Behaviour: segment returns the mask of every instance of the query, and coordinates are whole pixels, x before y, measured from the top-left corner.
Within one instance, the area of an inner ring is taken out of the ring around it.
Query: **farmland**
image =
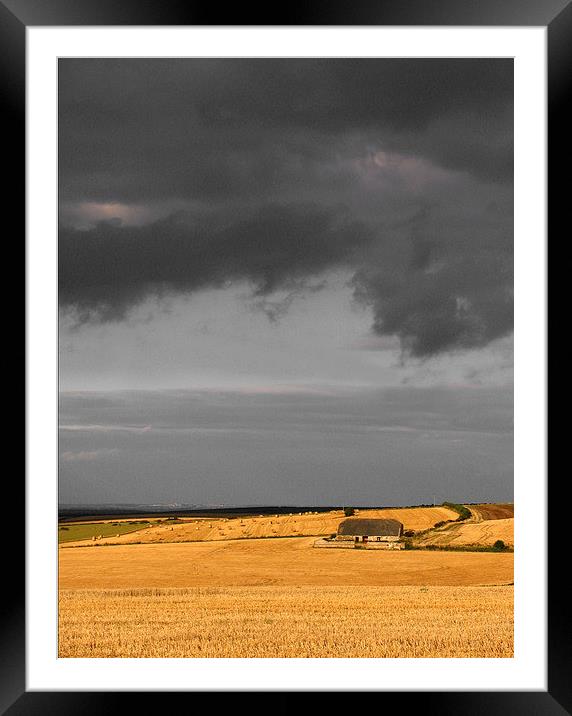
[[[241,587],[61,592],[60,598],[60,632],[59,655],[63,657],[150,657],[281,658],[368,657],[373,658],[442,657],[513,657],[513,587],[344,587],[280,586],[276,587]]]
[[[399,553],[351,550],[313,550],[313,538],[283,538],[271,540],[242,540],[219,542],[126,545],[122,546],[61,548],[59,557],[61,589],[112,589],[211,586],[260,586],[265,585],[376,586],[441,585],[452,586],[507,583],[513,581],[512,554],[476,553],[429,553],[403,551]]]
[[[514,543],[514,519],[496,519],[487,521],[455,523],[431,531],[414,539],[414,544],[418,546],[436,545],[441,546],[468,546],[472,545],[485,546],[492,546],[497,540],[501,540],[508,546],[512,547]]]
[[[509,519],[514,518],[514,504],[500,504],[483,504],[469,505],[470,510],[477,521],[490,520]]]
[[[338,524],[344,517],[343,510],[334,510],[326,513],[299,513],[268,515],[202,518],[187,518],[173,522],[168,520],[156,521],[141,529],[116,536],[121,530],[103,532],[96,527],[93,528],[95,535],[103,534],[102,544],[107,543],[117,544],[206,541],[296,536],[315,536],[328,535],[336,532]],[[405,529],[416,530],[426,530],[439,521],[455,519],[459,515],[449,508],[437,506],[418,508],[392,508],[377,510],[360,510],[358,517],[373,517],[397,519],[403,523]],[[96,522],[92,524],[107,527],[107,523]],[[86,539],[78,536],[77,540]]]
[[[500,552],[324,550],[312,548],[317,536],[332,534],[344,516],[341,510],[322,513],[190,518],[143,523],[132,520],[69,525],[70,529],[96,530],[99,540],[73,538],[59,546],[59,655],[67,657],[511,657],[513,652],[513,553]],[[513,518],[502,517],[509,508],[481,505],[471,507],[471,519],[457,523],[457,513],[444,507],[400,508],[360,511],[358,517],[396,517],[417,534],[411,540],[421,548],[431,545],[454,548],[468,544],[486,546],[499,539],[512,546]],[[121,534],[120,527],[137,530]]]

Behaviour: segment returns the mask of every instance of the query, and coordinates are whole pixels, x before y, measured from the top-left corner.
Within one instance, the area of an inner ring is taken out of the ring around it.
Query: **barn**
[[[344,520],[339,524],[336,539],[342,541],[366,542],[397,542],[401,537],[403,530],[403,525],[399,521],[392,519],[383,519],[349,518]]]

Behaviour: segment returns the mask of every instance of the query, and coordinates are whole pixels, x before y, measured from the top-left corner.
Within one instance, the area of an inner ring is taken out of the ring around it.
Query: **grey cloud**
[[[105,321],[122,319],[132,306],[150,294],[161,295],[173,292],[185,293],[208,287],[224,287],[229,281],[244,280],[253,283],[255,295],[264,296],[281,287],[303,288],[303,280],[342,263],[347,263],[374,238],[371,230],[352,218],[343,209],[299,205],[295,206],[267,206],[254,214],[225,226],[218,226],[182,215],[176,215],[143,227],[123,227],[111,222],[102,222],[90,230],[61,229],[59,239],[59,288],[61,305],[71,309],[79,321],[94,320]]]
[[[285,296],[278,298],[274,300],[265,296],[256,297],[251,304],[253,309],[262,311],[267,317],[271,323],[276,323],[285,316],[292,305],[295,301],[308,295],[322,290],[326,285],[326,281],[322,281],[318,283],[304,282],[293,282],[293,288],[287,291]]]
[[[330,389],[325,385],[322,391],[306,391],[302,385],[298,390],[259,393],[255,391],[227,392],[177,390],[155,391],[121,391],[102,393],[63,393],[60,397],[60,429],[65,432],[106,433],[128,433],[138,439],[150,433],[197,429],[219,431],[229,430],[270,431],[282,429],[315,430],[326,433],[332,430],[355,431],[377,429],[435,430],[440,431],[512,434],[512,390],[502,389],[419,388],[407,387],[363,391]]]
[[[345,269],[358,299],[373,310],[373,332],[399,336],[404,352],[421,358],[447,351],[482,346],[512,330],[512,156],[513,62],[505,59],[227,59],[134,60],[120,59],[64,59],[59,66],[59,156],[62,217],[79,216],[82,202],[122,202],[147,208],[149,216],[170,215],[135,226],[108,222],[83,230],[61,221],[59,241],[60,303],[78,322],[123,320],[134,306],[151,296],[184,294],[241,281],[251,284],[256,305],[273,321],[278,320],[296,297],[316,286],[330,269]],[[191,208],[185,213],[171,214],[176,202]],[[281,289],[288,293],[280,299],[273,294]]]
[[[357,270],[351,281],[356,299],[374,310],[373,332],[380,336],[398,336],[404,354],[424,358],[445,352],[482,347],[513,331],[513,249],[509,210],[500,221],[488,221],[481,215],[467,213],[462,223],[450,215],[446,218],[437,206],[425,206],[404,225],[393,242],[386,241],[374,260]]]
[[[415,389],[404,387],[394,390],[328,393],[253,394],[176,391],[65,394],[61,395],[60,433],[60,502],[175,502],[243,504],[417,504],[433,499],[467,501],[512,499],[512,392],[500,390]],[[71,454],[89,458],[96,452],[101,459],[70,459]]]
[[[374,146],[418,153],[449,168],[465,170],[488,179],[507,181],[512,177],[512,60],[306,59],[234,59],[156,60],[72,59],[60,61],[60,158],[62,195],[126,200],[163,196],[224,197],[295,183],[300,175],[288,160],[305,165],[326,160],[335,145],[358,135],[364,148]]]
[[[178,214],[142,227],[124,226],[107,221],[89,230],[61,228],[59,243],[59,283],[61,308],[70,312],[76,322],[122,320],[136,304],[151,296],[161,297],[209,288],[224,288],[232,282],[246,281],[253,287],[253,306],[262,310],[272,322],[280,319],[295,299],[324,285],[315,279],[338,266],[351,271],[351,284],[357,300],[373,309],[372,331],[379,336],[399,336],[404,353],[423,358],[447,351],[479,347],[510,332],[513,324],[512,265],[512,236],[506,220],[490,222],[469,214],[458,227],[437,208],[419,210],[411,220],[391,230],[357,220],[344,208],[303,205],[267,206],[219,226],[220,217],[204,219]],[[286,289],[285,297],[272,298],[279,289]]]
[[[468,261],[448,266],[433,273],[420,274],[414,270],[395,276],[388,276],[381,272],[364,270],[356,274],[352,282],[358,299],[374,309],[373,331],[380,335],[398,335],[405,353],[421,358],[447,351],[485,346],[493,340],[509,333],[513,325],[513,296],[507,279],[502,275],[504,267],[484,262],[479,266]]]

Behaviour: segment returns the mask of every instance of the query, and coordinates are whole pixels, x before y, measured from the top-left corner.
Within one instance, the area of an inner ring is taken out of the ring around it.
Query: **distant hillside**
[[[305,511],[299,510],[286,513],[277,512],[269,514],[260,513],[238,515],[234,513],[223,517],[220,512],[215,517],[199,513],[173,521],[166,519],[128,534],[108,536],[104,536],[96,544],[125,544],[132,543],[210,541],[261,538],[315,536],[327,535],[335,533],[341,520],[346,518],[342,509],[323,511],[313,509]],[[456,512],[443,506],[427,507],[373,509],[355,508],[357,517],[393,518],[402,522],[406,530],[425,530],[432,527],[440,521],[455,520],[458,516]],[[70,540],[71,534],[67,532],[66,541]],[[97,530],[97,534],[104,534],[103,530]]]

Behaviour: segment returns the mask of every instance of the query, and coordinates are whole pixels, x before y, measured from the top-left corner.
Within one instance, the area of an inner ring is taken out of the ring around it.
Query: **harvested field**
[[[133,588],[259,586],[263,585],[290,586],[383,586],[507,584],[513,582],[513,555],[509,553],[479,553],[312,549],[314,538],[284,538],[269,540],[243,540],[178,544],[149,544],[117,546],[97,546],[100,542],[73,548],[61,547],[59,551],[59,589],[128,589]]]
[[[514,518],[514,504],[510,503],[504,504],[489,504],[467,505],[468,509],[473,513],[473,516],[476,521],[499,520],[504,519]]]
[[[298,513],[257,517],[195,518],[179,523],[162,522],[132,534],[106,537],[100,543],[118,544],[205,541],[225,541],[231,539],[247,539],[267,537],[308,536],[317,536],[335,533],[340,521],[345,518],[342,510],[321,513]],[[439,521],[457,519],[457,513],[445,507],[435,507],[403,508],[392,508],[380,510],[360,510],[357,516],[396,519],[403,523],[406,530],[424,530],[430,528]]]
[[[487,521],[473,522],[466,522],[448,525],[431,531],[414,539],[414,544],[420,546],[434,545],[443,546],[465,546],[469,545],[492,546],[497,540],[501,540],[508,546],[514,546],[514,519],[496,519]]]
[[[496,657],[509,658],[513,656],[513,587],[286,587],[256,587],[128,590],[124,591],[61,591],[59,606],[59,657],[109,657],[320,658]]]

